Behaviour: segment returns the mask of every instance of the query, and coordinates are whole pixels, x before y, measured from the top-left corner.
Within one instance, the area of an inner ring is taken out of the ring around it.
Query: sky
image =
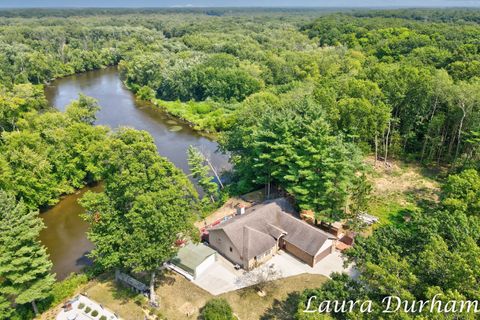
[[[48,8],[55,7],[480,7],[480,0],[256,0],[155,0],[0,0],[0,8],[15,8],[44,7]]]

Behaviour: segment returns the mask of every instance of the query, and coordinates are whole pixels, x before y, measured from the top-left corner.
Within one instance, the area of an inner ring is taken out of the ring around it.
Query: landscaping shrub
[[[45,300],[39,301],[37,305],[41,313],[73,296],[76,290],[82,285],[88,282],[88,277],[84,274],[80,274],[78,275],[73,273],[63,280],[53,284],[52,289],[50,294]],[[27,304],[24,307],[22,306],[17,307],[17,309],[21,315],[20,318],[21,320],[34,318],[23,314],[22,308],[31,309],[31,305]],[[16,319],[13,315],[11,319]]]
[[[225,299],[212,299],[206,303],[201,312],[203,320],[230,320],[234,319],[233,312],[231,307]]]
[[[98,311],[96,310],[95,310],[90,314],[94,317],[96,317],[98,315]]]
[[[85,305],[84,303],[80,303],[78,306],[78,309],[82,309],[86,306]]]
[[[140,294],[138,295],[133,298],[133,302],[137,305],[140,306],[144,303],[145,299],[146,298],[142,295]]]
[[[85,312],[85,313],[89,313],[92,309],[90,307],[86,307]]]
[[[87,283],[88,279],[86,275],[82,274],[79,275],[75,274],[71,274],[70,276],[60,282],[56,282],[53,286],[51,296],[52,294],[52,300],[50,306],[59,304],[65,299],[71,296],[75,291],[78,287],[86,283]]]
[[[103,315],[98,319],[101,320],[107,320],[107,317]]]

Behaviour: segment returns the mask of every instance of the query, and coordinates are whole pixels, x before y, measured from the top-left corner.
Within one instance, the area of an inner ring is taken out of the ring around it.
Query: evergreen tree
[[[9,301],[8,301],[6,296],[2,293],[0,293],[0,319],[8,319],[11,314],[12,314],[13,310],[13,309]]]
[[[5,298],[0,298],[0,308],[5,309],[5,300],[20,304],[31,303],[36,314],[38,312],[35,302],[45,298],[49,295],[51,287],[55,280],[53,275],[50,272],[52,266],[45,249],[38,240],[39,232],[43,228],[43,224],[36,211],[30,211],[23,201],[17,202],[13,196],[3,191],[0,191],[0,294]]]
[[[244,135],[240,138],[231,135],[237,135],[238,131],[234,130],[227,133],[224,142],[224,148],[232,151],[236,174],[243,176],[254,184],[267,186],[271,183],[279,185],[290,194],[294,196],[297,203],[302,209],[312,209],[316,214],[317,218],[327,222],[337,221],[344,218],[348,203],[348,199],[352,192],[356,173],[362,170],[361,159],[358,149],[352,144],[344,141],[341,136],[334,136],[329,125],[325,120],[323,111],[317,104],[308,99],[303,99],[299,101],[288,101],[284,104],[266,110],[259,118],[256,124],[251,127],[248,135]],[[243,138],[240,144],[236,141]]]
[[[218,195],[218,186],[213,180],[209,173],[210,173],[210,168],[205,163],[206,161],[204,156],[199,150],[192,146],[189,146],[188,151],[187,149],[188,162],[193,178],[197,180],[199,185],[207,196],[209,196],[212,202],[215,202],[215,199]]]

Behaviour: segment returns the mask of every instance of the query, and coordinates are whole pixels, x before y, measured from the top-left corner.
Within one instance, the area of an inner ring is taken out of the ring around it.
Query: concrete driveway
[[[343,261],[340,252],[335,252],[329,255],[316,264],[313,268],[284,251],[281,251],[266,263],[268,265],[274,264],[281,272],[283,277],[288,277],[306,273],[323,275],[328,277],[333,272],[345,272],[353,276],[355,271],[351,267],[347,268],[343,268]],[[217,261],[212,265],[201,275],[194,280],[193,283],[214,295],[218,295],[227,292],[237,290],[243,287],[235,281],[245,272],[242,270],[235,270],[233,264],[217,253]]]
[[[235,270],[233,264],[217,253],[217,261],[206,269],[203,273],[194,280],[192,282],[198,286],[214,295],[218,295],[222,293],[236,290],[242,287],[236,283],[237,278],[241,276],[245,272],[241,269],[239,270]]]
[[[268,264],[274,264],[282,273],[283,277],[288,277],[304,273],[317,274],[323,275],[329,277],[332,272],[337,272],[341,273],[344,272],[350,275],[354,275],[354,271],[351,266],[347,268],[343,268],[343,260],[340,252],[336,251],[326,257],[316,264],[313,268],[302,261],[283,251],[281,251],[266,263]]]

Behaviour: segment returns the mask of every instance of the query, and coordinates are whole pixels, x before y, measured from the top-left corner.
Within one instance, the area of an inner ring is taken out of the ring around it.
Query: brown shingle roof
[[[288,213],[293,211],[286,199],[281,198],[252,207],[243,215],[235,217],[219,225],[212,228],[211,230],[223,230],[241,254],[247,252],[247,259],[249,260],[275,246],[277,239],[283,234],[285,234],[284,239],[312,256],[316,255],[324,243],[329,239],[336,238],[308,224]],[[244,238],[244,234],[247,236],[248,244],[245,252]],[[247,233],[243,233],[245,228]]]

